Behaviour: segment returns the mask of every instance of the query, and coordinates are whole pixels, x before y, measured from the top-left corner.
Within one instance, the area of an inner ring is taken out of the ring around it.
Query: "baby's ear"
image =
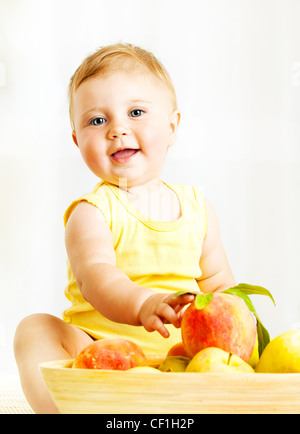
[[[72,138],[76,146],[78,147],[78,143],[75,130],[73,130],[72,134]]]
[[[170,147],[174,144],[176,140],[178,127],[180,122],[181,114],[178,110],[174,111],[171,117],[170,126],[170,132],[171,132],[170,136],[170,140],[169,147]]]

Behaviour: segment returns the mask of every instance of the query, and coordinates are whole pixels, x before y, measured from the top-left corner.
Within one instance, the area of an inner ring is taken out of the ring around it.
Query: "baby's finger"
[[[185,305],[178,305],[174,307],[173,308],[176,313],[182,315],[189,306],[187,304]]]
[[[178,305],[184,306],[185,305],[193,302],[195,298],[195,295],[189,294],[185,294],[187,295],[182,295],[178,297],[171,297],[164,301],[167,303],[171,306],[174,307]]]
[[[172,307],[168,304],[165,301],[158,306],[156,313],[160,317],[162,321],[166,320],[170,323],[174,325],[174,327],[179,328],[180,326],[180,322],[176,313]]]
[[[149,332],[157,331],[163,336],[161,337],[167,338],[169,337],[169,333],[162,321],[157,315],[155,315],[151,317],[151,318],[148,325],[143,327]]]

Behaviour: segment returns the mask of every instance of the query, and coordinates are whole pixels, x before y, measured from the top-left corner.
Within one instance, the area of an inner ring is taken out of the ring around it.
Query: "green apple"
[[[238,356],[227,352],[219,348],[215,347],[209,347],[202,350],[195,355],[187,367],[186,372],[214,373],[255,373],[252,367]]]
[[[271,340],[264,350],[256,367],[256,372],[261,373],[300,373],[300,330],[292,330],[284,333]]]

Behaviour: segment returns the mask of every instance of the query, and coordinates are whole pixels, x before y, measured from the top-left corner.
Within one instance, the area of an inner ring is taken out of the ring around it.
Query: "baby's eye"
[[[97,117],[97,118],[92,119],[90,122],[91,125],[98,126],[103,125],[106,121],[105,119],[101,117]]]
[[[146,113],[143,110],[139,109],[135,109],[130,112],[130,116],[136,118],[134,117],[139,117],[144,113]]]

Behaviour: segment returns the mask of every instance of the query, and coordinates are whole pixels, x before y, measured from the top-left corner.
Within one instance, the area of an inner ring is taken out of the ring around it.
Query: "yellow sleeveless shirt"
[[[207,231],[207,216],[204,198],[200,190],[189,186],[165,184],[177,194],[181,208],[181,216],[178,220],[171,222],[162,222],[151,219],[132,206],[123,192],[117,186],[104,182],[100,182],[91,193],[87,194],[72,202],[66,211],[64,217],[65,225],[76,206],[82,201],[86,201],[99,209],[103,214],[112,233],[117,267],[124,271],[130,279],[141,286],[163,293],[173,293],[180,290],[191,291],[199,290],[197,282],[202,273],[199,264],[202,251],[202,245]],[[171,346],[181,341],[181,331],[170,325],[166,325],[170,333],[170,337],[166,339],[157,332],[149,333],[142,326],[138,327],[113,322],[107,319],[94,309],[82,296],[72,272],[68,259],[68,284],[65,290],[66,297],[71,302],[71,306],[64,311],[63,318],[67,323],[77,326],[96,339],[119,337],[131,340],[141,346],[146,354],[165,354]]]

